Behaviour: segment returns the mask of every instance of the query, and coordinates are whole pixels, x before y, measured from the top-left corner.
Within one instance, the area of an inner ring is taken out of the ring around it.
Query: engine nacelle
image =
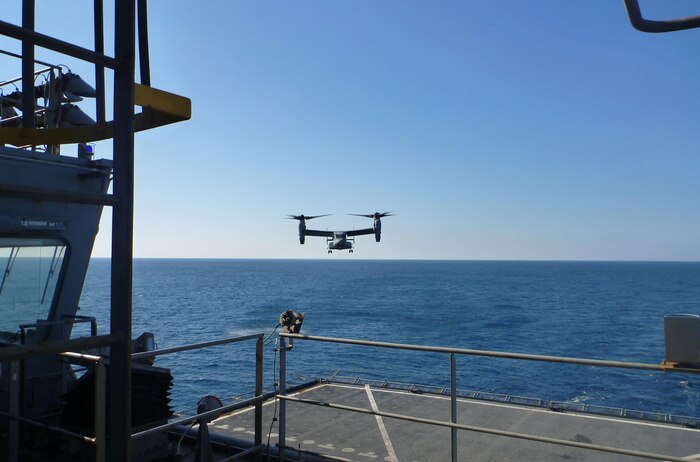
[[[376,242],[380,242],[381,236],[381,221],[378,217],[374,219],[374,227],[373,225],[374,230],[375,240]]]
[[[305,242],[305,233],[306,229],[305,220],[301,219],[299,225],[299,240],[300,244],[304,244]]]

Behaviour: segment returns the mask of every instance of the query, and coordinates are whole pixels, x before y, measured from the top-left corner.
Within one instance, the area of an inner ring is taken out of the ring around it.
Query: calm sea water
[[[158,346],[162,348],[257,332],[271,333],[282,311],[292,309],[306,314],[302,330],[305,334],[444,346],[652,363],[659,363],[664,357],[663,316],[668,313],[700,313],[700,263],[552,262],[297,260],[176,260],[142,259],[135,261],[133,329],[134,337],[145,331],[154,332]],[[554,400],[571,401],[700,417],[700,378],[671,373],[644,372],[471,357],[457,357],[458,388]],[[311,342],[297,342],[289,356],[288,373],[290,377],[329,376],[339,370],[340,375],[449,387],[449,357],[437,354],[413,353]],[[255,342],[160,357],[155,364],[171,368],[175,379],[173,398],[177,412],[192,409],[200,397],[212,393],[226,400],[248,395],[253,391]],[[92,260],[81,303],[81,314],[96,316],[102,333],[109,331],[109,260]],[[265,389],[273,389],[273,341],[265,346]]]

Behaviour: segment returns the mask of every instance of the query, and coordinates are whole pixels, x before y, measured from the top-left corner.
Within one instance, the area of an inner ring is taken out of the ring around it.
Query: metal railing
[[[21,423],[41,428],[95,445],[95,462],[101,462],[105,461],[106,437],[106,375],[103,357],[70,352],[64,352],[59,355],[68,359],[71,363],[92,366],[95,374],[94,413],[94,437],[87,436],[36,420],[20,417],[19,396],[21,384],[20,373],[20,360],[17,359],[10,361],[10,412],[0,412],[0,416],[9,420],[8,449],[8,461],[13,462],[19,460],[19,424]]]
[[[686,368],[670,368],[662,364],[652,364],[565,357],[481,350],[428,346],[304,335],[287,333],[280,333],[279,397],[279,461],[284,462],[285,458],[286,420],[286,402],[290,401],[340,410],[354,412],[430,425],[451,428],[451,461],[458,461],[458,430],[462,430],[571,447],[576,448],[664,461],[683,462],[689,459],[674,456],[560,439],[457,423],[456,355],[488,357],[532,361],[560,363],[600,367],[658,371],[667,371],[700,374],[700,369]],[[449,354],[450,358],[450,422],[442,421],[349,406],[295,397],[286,394],[286,337],[290,340],[303,340],[404,350]]]
[[[42,351],[24,351],[9,356],[11,379],[10,389],[11,395],[9,412],[0,412],[0,418],[8,419],[10,423],[8,438],[8,462],[19,461],[19,423],[26,424],[76,439],[95,446],[95,462],[102,462],[106,460],[106,372],[103,358],[99,356],[69,352],[57,352],[47,348],[49,354],[60,354],[72,363],[93,366],[95,373],[95,397],[94,436],[88,436],[37,420],[21,417],[19,408],[20,378],[20,362],[26,357],[42,356]],[[131,440],[167,431],[176,427],[240,408],[253,405],[255,409],[254,447],[248,452],[254,452],[262,448],[262,403],[265,398],[263,387],[263,332],[249,335],[222,339],[132,354],[132,360],[140,359],[242,342],[256,339],[255,370],[255,394],[253,398],[190,416],[177,418],[165,424],[138,432],[131,435]],[[74,338],[71,344],[77,344]],[[69,342],[62,342],[65,346]]]
[[[255,395],[253,398],[219,408],[189,416],[179,418],[162,425],[138,432],[131,435],[132,440],[168,430],[189,423],[234,410],[243,406],[255,405],[254,428],[254,447],[262,447],[262,403],[264,399],[263,384],[263,332],[249,335],[222,339],[206,342],[156,350],[132,354],[132,360],[158,356],[222,345],[236,343],[256,339]]]
[[[650,411],[644,411],[619,407],[605,406],[597,404],[591,404],[581,400],[569,401],[548,400],[515,394],[465,389],[457,389],[457,397],[497,403],[520,405],[564,412],[579,412],[592,415],[612,417],[620,417],[653,423],[667,423],[693,429],[700,429],[700,418],[696,416],[690,416]],[[418,394],[424,394],[450,396],[450,387],[429,385],[423,383],[392,381],[381,379],[369,379],[356,376],[341,376],[338,372],[323,380],[324,382],[351,385],[368,385],[372,388],[398,390]]]
[[[98,333],[96,318],[90,316],[74,315],[62,315],[62,319],[54,321],[42,321],[34,323],[21,324],[19,325],[20,331],[20,344],[27,344],[27,334],[30,329],[34,329],[36,334],[40,328],[45,328],[49,326],[58,326],[62,325],[65,326],[70,325],[72,327],[77,324],[90,324],[90,337],[96,337]]]

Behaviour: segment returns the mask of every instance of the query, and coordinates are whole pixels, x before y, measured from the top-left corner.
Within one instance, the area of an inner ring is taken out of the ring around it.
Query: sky
[[[135,257],[199,258],[460,259],[550,260],[700,260],[700,85],[700,30],[648,35],[631,28],[622,1],[501,0],[443,1],[307,1],[281,2],[152,0],[148,3],[152,86],[192,98],[192,120],[136,134]],[[37,30],[91,47],[91,0],[60,2],[37,0]],[[345,230],[369,227],[372,221],[349,213],[395,212],[384,220],[381,244],[369,236],[357,237],[355,253],[326,253],[324,239],[308,237],[305,245],[298,244],[297,221],[285,219],[288,214],[333,214],[307,223],[315,229]],[[644,16],[657,19],[700,14],[694,1],[641,1]],[[91,84],[95,76],[88,65],[39,49],[36,58],[67,65]],[[110,256],[110,210],[106,208],[93,255]],[[20,75],[19,62],[0,59],[3,79]],[[3,20],[20,24],[20,1],[4,10]],[[111,158],[111,142],[97,143],[97,157]],[[0,49],[19,52],[18,42],[0,38]],[[107,50],[112,50],[112,18],[106,22]],[[80,105],[94,115],[94,103]],[[113,1],[105,1],[105,10],[111,13]]]

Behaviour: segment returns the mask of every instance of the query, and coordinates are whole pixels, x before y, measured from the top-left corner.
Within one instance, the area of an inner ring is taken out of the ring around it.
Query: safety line
[[[382,419],[381,415],[375,415],[376,420],[383,440],[386,448],[388,452],[388,456],[387,460],[391,462],[399,462],[385,426]],[[365,384],[365,390],[368,396],[371,407],[374,412],[379,412],[379,409],[373,397],[369,384]]]

